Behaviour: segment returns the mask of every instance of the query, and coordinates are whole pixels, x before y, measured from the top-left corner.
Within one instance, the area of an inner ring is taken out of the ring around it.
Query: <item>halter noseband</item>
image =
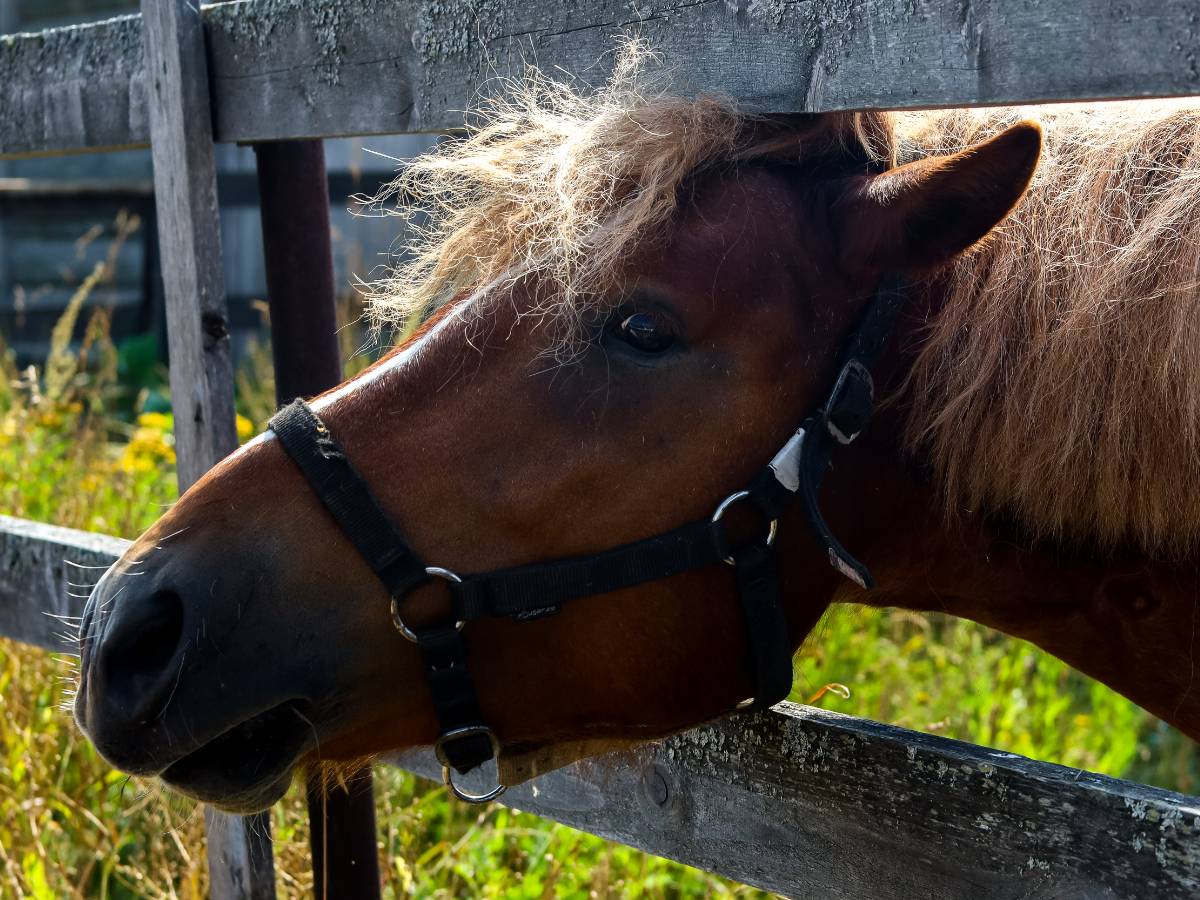
[[[872,412],[874,390],[870,369],[882,350],[905,299],[901,283],[891,279],[876,292],[847,343],[832,390],[749,486],[726,497],[709,517],[645,539],[597,553],[464,576],[423,562],[410,548],[320,418],[300,399],[279,410],[268,425],[334,519],[389,591],[393,623],[403,636],[420,647],[441,733],[434,746],[445,784],[463,801],[484,802],[498,797],[507,787],[499,782],[484,794],[469,794],[454,783],[453,772],[465,773],[500,754],[500,740],[484,722],[467,664],[467,646],[461,631],[467,622],[484,617],[509,617],[521,623],[554,614],[568,601],[623,589],[722,562],[735,568],[756,693],[737,708],[765,708],[787,697],[792,683],[792,649],[774,562],[773,546],[780,514],[798,497],[816,542],[824,548],[833,567],[864,588],[872,587],[871,573],[836,541],[818,507],[818,491],[836,447],[850,444],[866,426]],[[452,598],[451,614],[438,624],[413,629],[402,618],[400,603],[411,589],[435,579],[445,581]],[[752,504],[769,524],[761,539],[742,545],[730,545],[722,521],[729,507],[744,502]]]

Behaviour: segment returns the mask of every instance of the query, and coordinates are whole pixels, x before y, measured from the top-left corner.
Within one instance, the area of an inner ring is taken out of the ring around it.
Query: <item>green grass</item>
[[[825,619],[798,659],[795,699],[803,701],[831,682],[850,689],[825,691],[819,702],[829,708],[1188,792],[1198,789],[1194,745],[1124,699],[1032,647],[968,622],[902,612],[842,607]],[[67,712],[73,675],[71,660],[0,640],[0,896],[139,898],[206,896],[201,817],[194,807],[108,769],[76,731]],[[75,323],[65,324],[49,363],[38,373],[19,373],[7,365],[0,380],[0,512],[131,537],[154,520],[174,496],[174,460],[169,415],[138,413],[155,392],[121,385],[120,356],[109,342],[102,312],[87,326],[84,352],[70,351],[66,341]],[[385,896],[542,898],[762,896],[750,889],[495,805],[481,810],[449,801],[445,790],[386,768],[376,772]],[[272,811],[281,898],[312,896],[303,795],[296,788]],[[240,376],[240,408],[260,423],[271,407],[269,375],[260,350]]]

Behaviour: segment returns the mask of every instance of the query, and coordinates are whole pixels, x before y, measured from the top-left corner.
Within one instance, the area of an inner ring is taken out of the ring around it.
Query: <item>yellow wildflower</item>
[[[244,442],[254,435],[255,430],[254,426],[249,419],[240,414],[236,414],[236,427],[237,437],[239,442]]]
[[[173,419],[170,414],[154,412],[143,412],[138,417],[137,424],[145,428],[156,429],[160,431],[169,431],[173,429]]]
[[[137,418],[139,424],[128,444],[123,449],[117,466],[125,472],[139,473],[152,471],[164,463],[173,465],[176,459],[172,435],[163,428],[170,425],[170,418],[162,414],[152,413],[144,413]]]

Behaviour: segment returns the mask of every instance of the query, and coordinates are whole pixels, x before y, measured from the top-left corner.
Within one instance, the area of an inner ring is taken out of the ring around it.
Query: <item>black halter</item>
[[[499,755],[501,744],[484,721],[467,664],[467,646],[461,631],[467,622],[489,616],[508,616],[521,623],[554,614],[568,601],[626,588],[710,565],[727,564],[736,569],[738,595],[748,641],[755,695],[737,708],[765,708],[787,697],[792,684],[791,645],[772,553],[779,515],[798,497],[814,537],[837,570],[864,588],[872,586],[870,571],[848,553],[831,533],[818,507],[818,490],[836,447],[851,443],[865,427],[872,413],[874,387],[869,370],[883,348],[905,299],[900,282],[891,280],[877,292],[848,341],[837,377],[828,395],[749,486],[726,497],[709,517],[658,535],[588,556],[561,559],[461,577],[446,569],[426,565],[406,543],[320,418],[300,399],[282,408],[269,425],[329,512],[387,588],[396,629],[420,647],[441,733],[434,747],[447,785],[460,799],[481,802],[497,797],[506,787],[499,783],[484,795],[467,794],[454,783],[452,769],[462,774]],[[437,578],[450,588],[452,612],[442,623],[417,629],[405,625],[399,604],[410,590]],[[722,523],[727,509],[739,502],[751,503],[769,523],[765,536],[748,544],[731,546]]]

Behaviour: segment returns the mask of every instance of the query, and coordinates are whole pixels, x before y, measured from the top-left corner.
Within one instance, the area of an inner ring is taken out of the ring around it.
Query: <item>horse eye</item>
[[[674,343],[674,336],[667,323],[652,314],[644,313],[635,313],[622,320],[617,330],[622,340],[634,348],[646,353],[662,353]]]

